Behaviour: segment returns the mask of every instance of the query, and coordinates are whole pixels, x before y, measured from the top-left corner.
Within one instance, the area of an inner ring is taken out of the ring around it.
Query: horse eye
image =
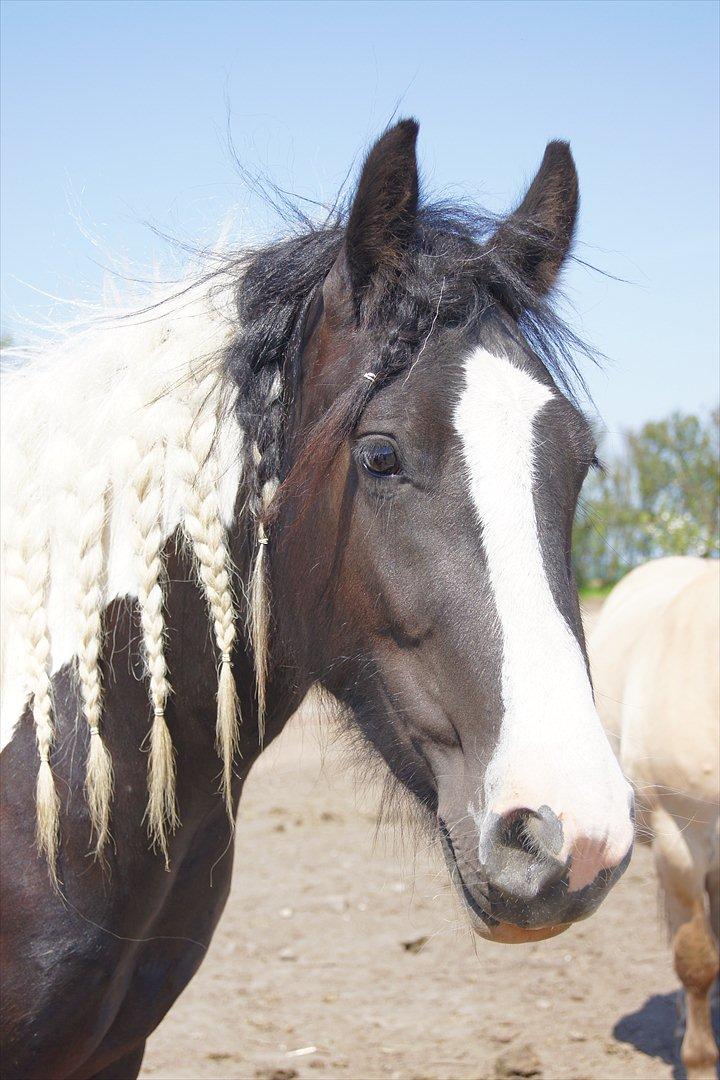
[[[384,440],[364,445],[360,452],[360,459],[363,466],[371,475],[384,476],[397,474],[400,470],[399,456],[395,447],[390,441]]]

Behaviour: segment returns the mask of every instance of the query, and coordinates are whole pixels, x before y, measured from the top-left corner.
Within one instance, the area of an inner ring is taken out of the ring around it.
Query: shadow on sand
[[[647,999],[642,1008],[621,1018],[614,1027],[613,1034],[618,1041],[630,1044],[643,1053],[673,1067],[673,1080],[685,1080],[685,1072],[680,1062],[679,1051],[684,1028],[683,1003],[681,992],[653,996]],[[713,1026],[716,1038],[720,1038],[720,999],[715,992],[712,1003]]]

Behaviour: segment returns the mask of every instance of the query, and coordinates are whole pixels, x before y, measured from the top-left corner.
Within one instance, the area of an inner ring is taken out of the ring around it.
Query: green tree
[[[720,554],[720,467],[719,463],[720,409],[705,418],[690,414],[674,413],[662,421],[648,422],[637,431],[625,432],[620,453],[610,460],[603,471],[595,471],[587,479],[574,528],[574,565],[580,587],[610,585],[633,567],[649,559],[674,553],[718,558]]]

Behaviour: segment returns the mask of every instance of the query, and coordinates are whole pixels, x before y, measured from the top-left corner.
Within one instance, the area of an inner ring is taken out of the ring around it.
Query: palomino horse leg
[[[720,968],[716,943],[711,932],[704,906],[700,900],[694,907],[692,918],[677,930],[673,943],[675,967],[686,992],[687,1009],[686,1028],[681,1054],[689,1080],[703,1080],[707,1077],[715,1079],[718,1053],[713,1034],[710,1007],[710,991]]]
[[[706,885],[710,907],[710,924],[713,933],[720,946],[720,868],[716,868],[707,874]]]
[[[653,851],[660,880],[665,894],[669,926],[671,934],[675,969],[685,991],[686,1003],[686,1027],[681,1049],[681,1058],[689,1080],[715,1080],[718,1053],[712,1030],[709,993],[720,968],[717,943],[711,931],[706,906],[705,881],[705,867],[698,867],[686,839],[686,835],[668,814],[659,810],[653,816]],[[693,827],[688,824],[686,832]]]

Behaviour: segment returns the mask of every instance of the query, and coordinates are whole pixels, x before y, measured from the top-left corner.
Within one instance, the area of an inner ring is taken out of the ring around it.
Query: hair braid
[[[83,714],[88,725],[90,738],[86,767],[85,789],[90,813],[92,832],[95,837],[95,854],[100,855],[109,835],[110,806],[113,789],[113,774],[111,757],[101,735],[102,689],[99,662],[102,645],[102,621],[103,599],[102,578],[104,567],[103,534],[105,524],[107,489],[103,479],[91,473],[81,481],[79,537],[78,544],[78,608],[80,619],[79,649],[77,656],[77,675],[81,697]]]
[[[181,454],[181,468],[185,489],[184,529],[191,542],[200,580],[213,620],[215,640],[220,659],[217,700],[216,739],[218,751],[223,763],[222,789],[229,817],[233,821],[232,792],[231,788],[233,760],[238,748],[239,734],[239,707],[232,667],[232,655],[236,638],[236,614],[231,582],[231,563],[226,543],[225,528],[221,519],[217,491],[219,463],[213,449],[218,423],[216,404],[208,392],[203,379],[194,398],[200,402],[200,411],[190,419]],[[218,379],[214,375],[212,380],[215,385]]]
[[[279,481],[283,383],[279,370],[268,367],[258,373],[256,391],[258,398],[254,414],[255,424],[250,426],[246,436],[249,458],[247,471],[249,488],[248,506],[255,524],[256,551],[249,581],[248,632],[253,649],[258,707],[258,723],[260,742],[264,739],[266,708],[266,688],[269,665],[271,621],[271,599],[266,566],[266,551],[269,541],[266,531],[266,520],[269,508],[276,493]]]
[[[165,626],[161,580],[163,565],[162,555],[163,535],[161,524],[162,498],[161,478],[164,459],[163,442],[150,441],[142,448],[135,448],[138,458],[132,476],[130,489],[133,513],[135,554],[138,582],[138,598],[146,664],[150,679],[150,699],[155,713],[150,733],[150,749],[148,771],[149,797],[146,814],[151,840],[162,852],[169,869],[167,831],[175,829],[178,823],[175,795],[175,766],[172,742],[165,718],[165,709],[170,691],[164,649]]]
[[[51,651],[46,604],[49,584],[49,537],[45,526],[38,513],[30,513],[14,523],[16,528],[7,532],[17,537],[17,544],[7,551],[8,575],[13,584],[22,634],[27,645],[26,676],[40,761],[36,785],[36,841],[39,853],[45,855],[53,887],[58,888],[57,857],[60,835],[59,817],[60,804],[50,763],[54,737],[52,710],[50,665]]]

